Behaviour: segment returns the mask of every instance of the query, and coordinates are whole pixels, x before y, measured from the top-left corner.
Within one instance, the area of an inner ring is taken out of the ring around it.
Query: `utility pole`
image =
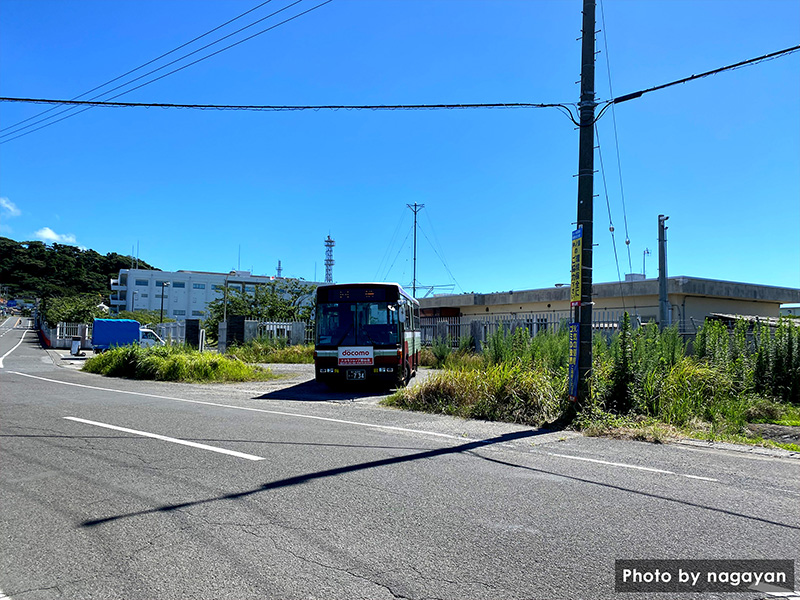
[[[407,207],[413,211],[414,215],[413,242],[413,268],[412,291],[412,296],[416,298],[416,273],[417,251],[417,213],[426,205],[422,204],[417,204],[416,201],[413,205],[407,204]]]
[[[162,281],[161,290],[161,303],[160,316],[159,323],[163,323],[164,298],[165,294],[165,288],[170,286],[170,282],[166,281]]]
[[[583,7],[580,97],[579,108],[580,117],[577,216],[577,227],[582,230],[582,241],[580,271],[580,304],[576,306],[578,329],[577,385],[576,409],[584,408],[589,398],[589,389],[588,380],[592,365],[592,262],[593,240],[593,197],[595,97],[595,0],[583,0]]]
[[[671,313],[668,299],[667,286],[666,242],[666,229],[665,222],[669,217],[662,214],[658,216],[659,278],[659,329],[662,330],[671,324]]]

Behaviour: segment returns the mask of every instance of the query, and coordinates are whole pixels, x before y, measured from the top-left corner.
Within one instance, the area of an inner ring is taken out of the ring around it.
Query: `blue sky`
[[[569,281],[571,232],[576,218],[578,131],[555,109],[412,111],[314,111],[285,113],[96,108],[0,145],[0,235],[18,240],[43,239],[128,255],[137,244],[141,258],[164,270],[227,271],[235,267],[273,276],[279,259],[285,276],[324,279],[324,237],[336,239],[334,277],[338,281],[387,280],[410,284],[412,277],[412,213],[405,205],[423,202],[418,237],[417,286],[436,286],[435,293],[531,289]],[[800,52],[789,56],[655,92],[617,106],[597,123],[604,170],[595,179],[595,282],[617,281],[618,273],[642,272],[645,249],[647,277],[657,275],[657,217],[669,214],[668,274],[800,288]],[[117,101],[208,104],[352,104],[550,102],[576,103],[579,96],[581,0],[336,0],[320,8],[211,58],[123,96]],[[176,47],[259,4],[258,0],[91,0],[0,0],[0,96],[70,99]],[[604,0],[598,7],[597,98],[609,99],[609,79],[617,96],[800,44],[800,3],[796,0]],[[41,105],[0,103],[0,136],[15,124],[48,108]],[[289,4],[291,0],[275,0],[201,42],[207,43]],[[284,18],[314,6],[322,0],[305,0],[281,13]],[[196,43],[147,68],[151,70],[203,44]],[[615,120],[625,209],[621,197],[613,116]],[[610,206],[619,262],[608,230]],[[275,16],[247,31],[254,32],[280,20]]]

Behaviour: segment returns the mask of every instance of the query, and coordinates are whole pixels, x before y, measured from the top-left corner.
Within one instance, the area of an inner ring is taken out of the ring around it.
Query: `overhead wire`
[[[617,168],[619,179],[620,193],[625,231],[625,241],[629,265],[629,272],[633,272],[628,223],[621,165],[618,131],[614,106],[612,103],[611,111],[614,135],[614,139],[616,152]],[[604,2],[600,0],[600,7],[607,72],[608,77],[609,95],[613,98],[613,90],[611,74],[610,61],[608,49],[608,39],[604,13]]]
[[[462,287],[455,278],[446,262],[436,249],[432,242],[430,240],[422,227],[420,226],[419,228],[423,235],[429,243],[434,252],[441,261],[447,272],[450,276],[453,281],[458,287],[458,288],[464,291]]]
[[[395,263],[396,263],[397,259],[404,248],[405,243],[409,236],[410,236],[413,229],[413,223],[410,229],[401,243],[399,250],[392,263],[387,270],[385,274],[382,279],[385,281],[388,279],[389,274],[394,267]]]
[[[148,103],[99,101],[86,101],[40,98],[0,97],[0,102],[46,104],[56,104],[95,107],[126,108],[150,108],[241,111],[269,111],[278,112],[282,111],[325,110],[419,110],[492,108],[497,109],[545,108],[561,108],[562,104],[532,103],[469,103],[447,104],[393,104],[371,105],[235,105],[201,104]]]
[[[71,100],[77,100],[93,92],[102,88],[168,56],[224,27],[271,2],[273,0],[265,0],[265,1],[212,29],[176,47],[171,50],[132,69],[108,81],[72,98]],[[49,112],[56,109],[56,105],[46,110],[8,126],[0,128],[0,132],[6,131]]]
[[[91,107],[90,102],[96,100],[117,90],[128,86],[135,82],[164,69],[225,40],[297,4],[303,0],[295,0],[294,2],[276,11],[217,40],[203,46],[133,79],[90,98],[84,105]],[[19,133],[36,125],[53,119],[59,115],[72,112],[64,118],[53,121],[42,128],[79,114],[86,110],[71,112],[75,106],[81,106],[79,102],[74,103],[68,102],[73,105],[57,113],[10,132],[0,135],[1,138]],[[113,99],[129,93],[143,86],[138,86],[111,97]],[[179,68],[166,75],[182,70]],[[185,68],[195,63],[190,63],[181,68]],[[148,85],[160,77],[144,84]]]
[[[430,225],[431,231],[439,251],[441,252],[441,255],[437,254],[442,262],[454,283],[463,291],[464,291],[453,275],[444,256],[444,249],[441,243],[439,242],[432,219],[430,217],[430,211],[426,211],[425,215]],[[420,228],[428,241],[434,249],[435,254],[437,249],[427,236],[424,231]]]
[[[595,135],[597,142],[597,149],[600,166],[601,175],[608,214],[609,224],[609,231],[611,236],[614,255],[623,310],[626,310],[624,288],[622,285],[622,276],[621,274],[614,227],[606,177],[603,159],[599,141],[599,131],[596,123],[595,126]]]
[[[196,64],[252,39],[313,11],[333,1],[334,0],[326,0],[321,3],[247,37],[189,63],[120,93],[110,98],[111,100],[134,91]],[[3,143],[14,140],[86,111],[93,107],[88,106],[82,110],[67,115],[61,118],[56,120],[2,141]],[[272,16],[302,1],[303,0],[296,0],[295,2],[269,16]],[[70,104],[74,103],[87,104],[91,104],[91,101],[86,102],[82,101],[68,101],[60,103]],[[17,132],[11,132],[4,135],[11,135]],[[135,81],[142,78],[140,77],[132,81]],[[170,65],[177,61],[173,61]]]
[[[401,217],[397,220],[397,224],[377,268],[374,276],[374,280],[377,281],[385,263],[388,262],[388,258],[393,247],[396,239],[404,220],[405,211],[403,209]]]
[[[607,103],[612,104],[617,104],[641,97],[642,95],[676,85],[718,74],[726,71],[733,70],[778,58],[787,55],[791,54],[800,50],[800,45],[796,45],[788,48],[719,68],[649,88],[614,98]],[[606,106],[603,111],[608,107]]]

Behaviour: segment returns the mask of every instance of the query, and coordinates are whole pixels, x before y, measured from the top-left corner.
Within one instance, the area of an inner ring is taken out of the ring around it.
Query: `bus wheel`
[[[403,387],[407,386],[410,381],[411,377],[409,366],[405,363],[403,371],[403,375],[398,377],[398,387]]]

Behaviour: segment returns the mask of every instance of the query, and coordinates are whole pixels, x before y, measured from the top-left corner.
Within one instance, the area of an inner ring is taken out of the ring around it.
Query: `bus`
[[[314,358],[316,380],[333,386],[343,383],[370,382],[399,387],[406,385],[417,372],[421,345],[419,302],[395,283],[353,283],[349,284],[325,284],[318,286],[316,294],[316,322]]]

